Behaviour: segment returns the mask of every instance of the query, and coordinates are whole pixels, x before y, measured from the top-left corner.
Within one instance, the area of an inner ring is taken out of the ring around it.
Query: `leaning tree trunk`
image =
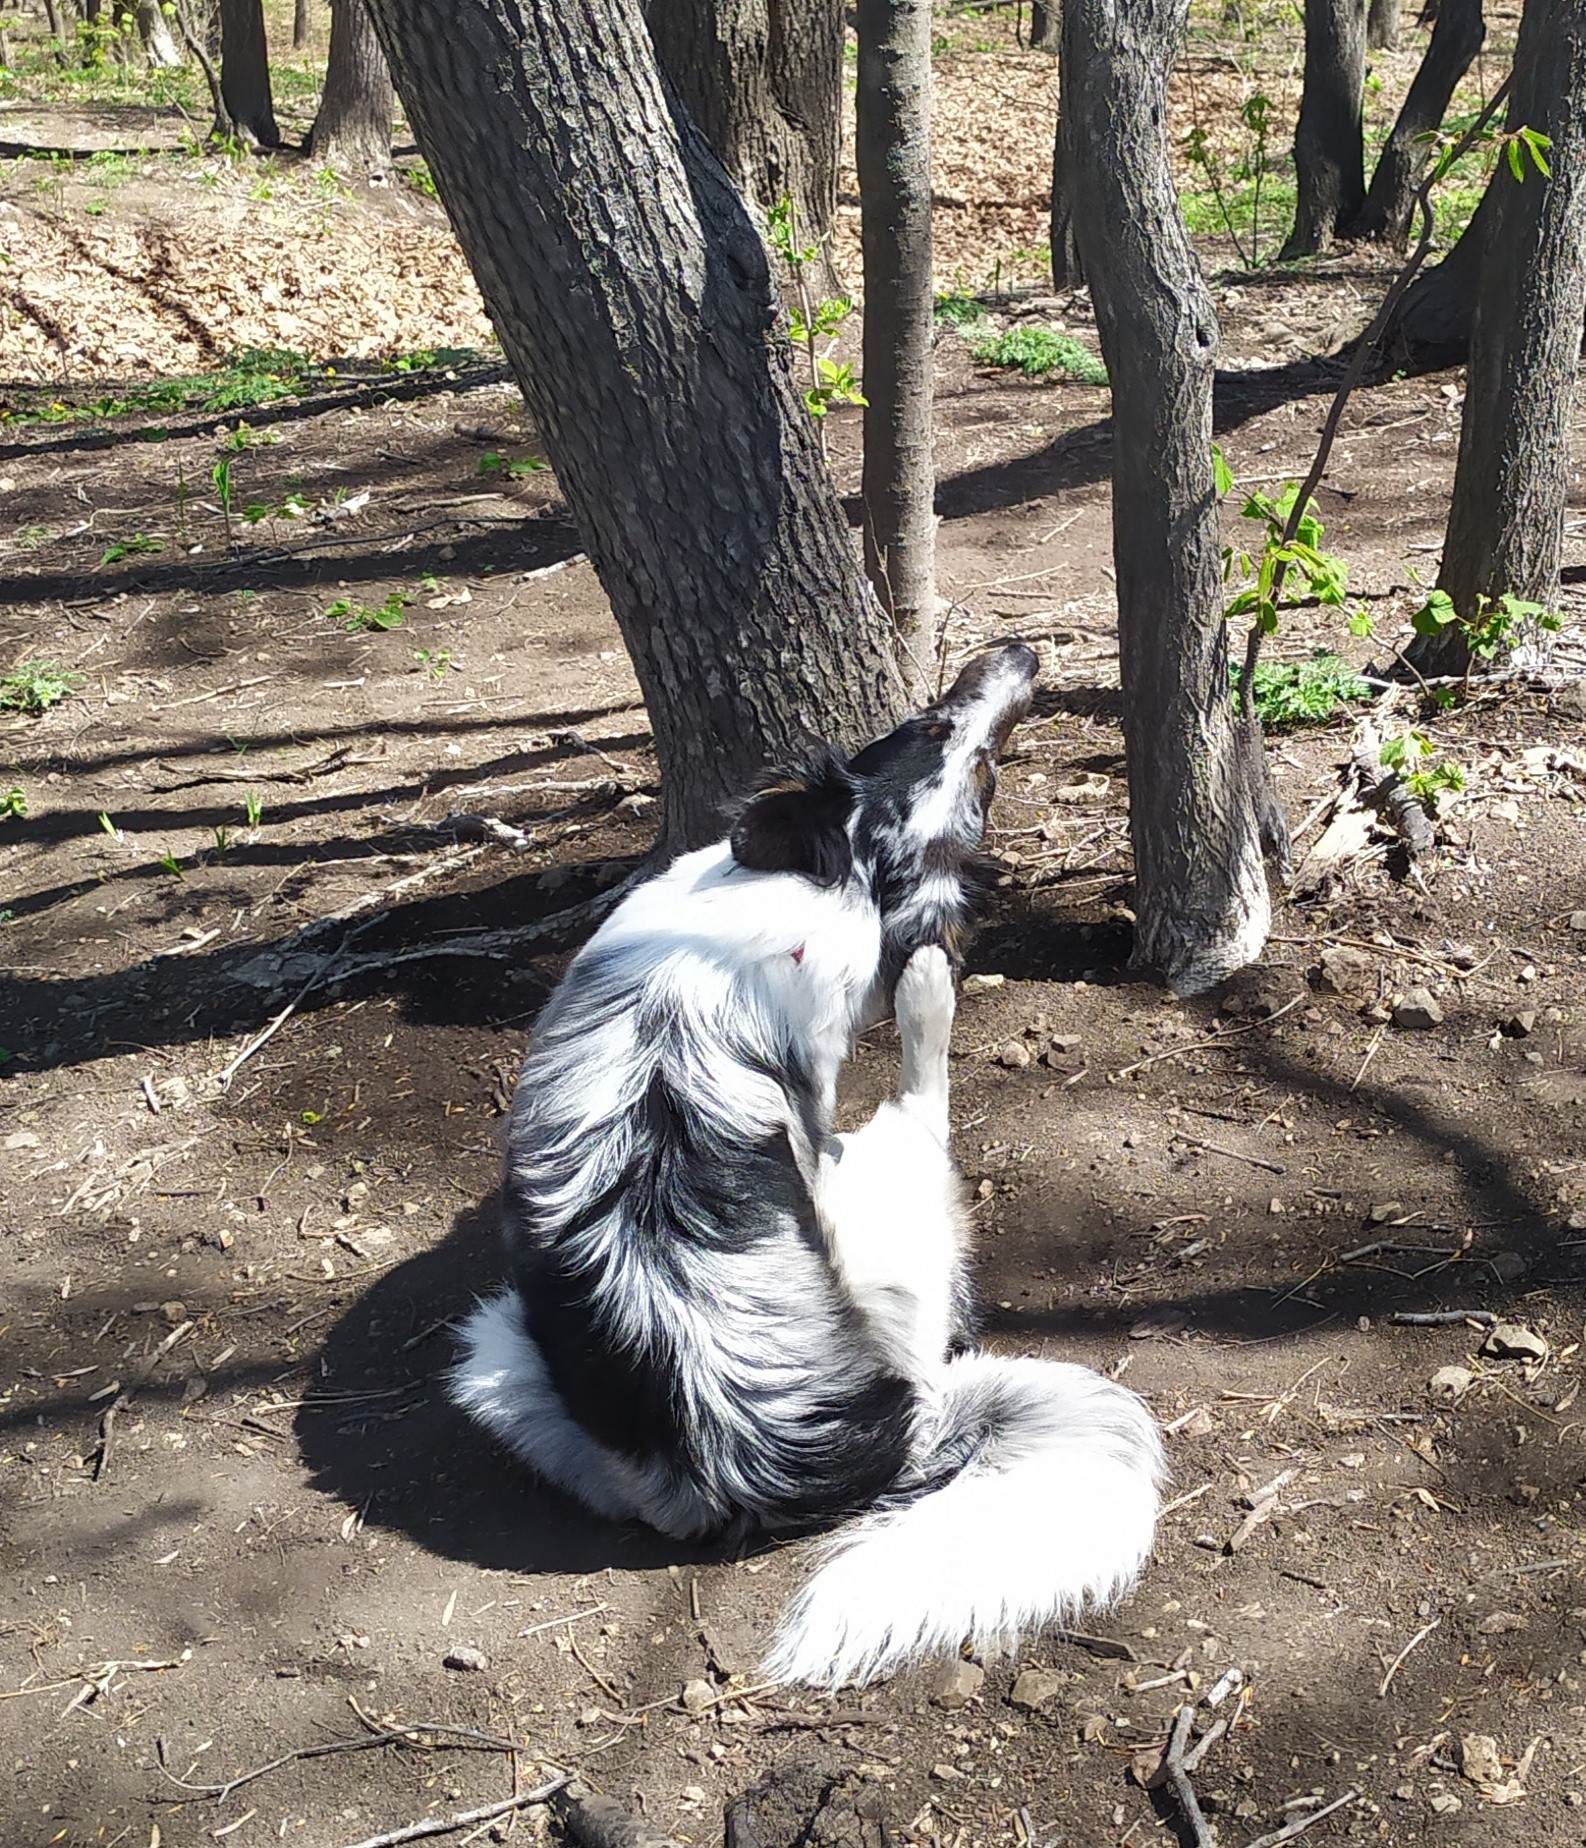
[[[1400,29],[1401,0],[1369,0],[1367,19],[1367,46],[1369,50],[1389,50],[1397,48]]]
[[[863,336],[864,441],[863,482],[865,560],[872,583],[894,626],[906,675],[915,694],[929,693],[935,616],[934,553],[935,528],[932,426],[933,307],[930,156],[931,0],[857,0],[858,70],[855,155],[860,194],[865,293]]]
[[[839,163],[844,29],[844,0],[647,0],[650,35],[663,70],[739,190],[763,212],[787,196],[794,207],[800,240],[823,241],[832,229]]]
[[[1482,0],[1442,0],[1428,48],[1377,163],[1361,212],[1344,229],[1347,236],[1383,240],[1402,248],[1408,236],[1415,195],[1430,157],[1427,140],[1440,126],[1456,88],[1480,50],[1486,36]]]
[[[1270,926],[1270,907],[1243,731],[1230,701],[1227,632],[1223,617],[1218,515],[1212,472],[1212,391],[1218,332],[1212,304],[1178,209],[1167,140],[1167,78],[1189,14],[1187,0],[1065,0],[1061,68],[1064,161],[1113,395],[1113,521],[1123,706],[1136,882],[1136,962],[1160,972],[1178,993],[1202,992],[1259,955]]]
[[[1546,178],[1525,162],[1525,178],[1516,183],[1505,159],[1493,181],[1498,205],[1484,254],[1472,336],[1459,452],[1439,583],[1463,619],[1476,618],[1484,601],[1510,595],[1551,608],[1556,605],[1570,457],[1570,426],[1586,311],[1586,0],[1526,0],[1516,50],[1512,118],[1552,138]],[[1470,663],[1467,632],[1451,622],[1434,637],[1417,637],[1408,657],[1421,673],[1465,673]]]
[[[221,83],[227,111],[234,126],[261,148],[276,148],[282,142],[273,112],[267,43],[262,0],[219,0],[221,35]]]
[[[1031,0],[1031,15],[1029,37],[1029,49],[1053,53],[1059,51],[1061,38],[1060,0]]]
[[[309,152],[318,160],[361,171],[371,177],[384,176],[390,167],[394,93],[385,59],[363,0],[332,0],[332,18],[326,77],[320,104],[308,141]]]
[[[719,833],[721,809],[768,763],[798,757],[816,736],[850,748],[894,722],[902,694],[886,622],[863,578],[793,370],[764,245],[719,162],[664,86],[636,0],[367,0],[410,122],[534,417],[630,652],[652,723],[662,772],[666,845],[694,845]]]
[[[1059,120],[1054,140],[1049,229],[1051,276],[1054,291],[1059,292],[1084,286],[1085,278],[1076,235],[1069,186],[1063,170],[1063,132]]]
[[[1340,227],[1351,222],[1361,209],[1365,194],[1362,111],[1365,64],[1365,0],[1304,0],[1305,57],[1302,99],[1294,146],[1298,198],[1294,227],[1279,259],[1285,261],[1326,252]]]

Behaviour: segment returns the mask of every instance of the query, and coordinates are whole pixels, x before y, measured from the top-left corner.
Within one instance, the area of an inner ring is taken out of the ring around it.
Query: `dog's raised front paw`
[[[900,976],[895,994],[895,1013],[900,1035],[905,1043],[940,1045],[944,1051],[951,1032],[955,1009],[955,992],[950,962],[943,948],[932,945],[915,950]]]

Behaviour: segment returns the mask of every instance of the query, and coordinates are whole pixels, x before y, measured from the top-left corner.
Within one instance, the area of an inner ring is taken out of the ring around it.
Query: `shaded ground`
[[[15,785],[27,810],[0,822],[0,1563],[0,1832],[7,1843],[339,1843],[502,1796],[545,1764],[571,1766],[686,1841],[716,1842],[722,1804],[771,1769],[815,1766],[881,1800],[894,1841],[936,1848],[1167,1841],[1160,1801],[1125,1775],[1189,1688],[1242,1669],[1244,1717],[1196,1777],[1224,1841],[1241,1844],[1355,1785],[1363,1795],[1309,1840],[1578,1843],[1586,1810],[1586,1600],[1578,1394],[1586,1288],[1586,873],[1578,771],[1585,722],[1578,692],[1493,684],[1432,730],[1470,779],[1425,892],[1371,860],[1324,900],[1281,906],[1267,958],[1217,996],[1182,1004],[1131,978],[1103,391],[984,376],[948,333],[940,354],[942,573],[960,601],[951,646],[1014,630],[1043,649],[1043,695],[1015,742],[995,820],[1003,877],[973,952],[956,1036],[954,1126],[975,1206],[987,1341],[1123,1372],[1172,1427],[1173,1484],[1156,1560],[1131,1604],[1097,1627],[1136,1660],[1046,1638],[949,1711],[933,1670],[831,1703],[755,1692],[754,1664],[809,1549],[699,1558],[594,1522],[513,1471],[443,1403],[447,1324],[494,1275],[496,1132],[527,1030],[573,939],[489,944],[624,877],[647,849],[655,760],[625,656],[549,473],[490,466],[537,454],[517,402],[482,363],[392,379],[324,379],[252,422],[265,441],[225,448],[236,415],[150,418],[162,441],[64,425],[11,427],[0,441],[0,664],[51,656],[83,680],[43,718],[0,715],[0,797]],[[1355,403],[1322,512],[1377,620],[1382,659],[1435,567],[1458,428],[1460,378],[1389,382]],[[1304,466],[1333,372],[1306,359],[1363,319],[1377,272],[1352,256],[1289,281],[1223,276],[1219,437],[1241,482],[1274,484]],[[366,1727],[360,1715],[510,1734],[522,1753],[387,1747],[290,1763],[216,1800],[192,1790]],[[1350,728],[1343,720],[1273,740],[1281,792],[1297,827],[1333,786]],[[1395,1311],[1495,1310],[1545,1338],[1539,1362],[1479,1356],[1480,1328],[1397,1325]],[[863,1112],[896,1073],[887,1028],[858,1048],[843,1107]],[[1396,1030],[1381,1003],[1419,983],[1441,998],[1440,1027]],[[1091,334],[1083,299],[1024,299],[1001,309]],[[1505,1764],[1485,1792],[1458,1769],[1463,1737],[1491,1735]],[[1321,954],[1342,944],[1365,958],[1342,994],[1316,985]],[[1253,1493],[1286,1474],[1270,1516],[1228,1553]],[[835,468],[854,490],[857,429],[835,415]],[[1310,612],[1281,637],[1289,654],[1338,636]],[[1033,1710],[1008,1698],[1025,1667],[1052,1671]],[[210,470],[229,455],[235,484],[229,527]],[[524,829],[525,851],[500,846],[479,816]],[[1455,1399],[1429,1382],[1449,1364],[1474,1376]],[[400,627],[348,628],[402,596]]]

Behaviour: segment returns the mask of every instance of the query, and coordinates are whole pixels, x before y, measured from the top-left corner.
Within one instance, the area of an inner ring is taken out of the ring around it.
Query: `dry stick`
[[[1196,1848],[1217,1848],[1217,1841],[1203,1814],[1185,1767],[1185,1746],[1197,1706],[1192,1702],[1181,1707],[1176,1716],[1168,1746],[1163,1759],[1163,1767],[1183,1816],[1192,1831]]]
[[[195,1326],[194,1320],[183,1321],[162,1340],[138,1372],[112,1401],[101,1416],[98,1447],[93,1464],[92,1479],[97,1482],[103,1477],[108,1463],[115,1420],[119,1413],[127,1409],[137,1391],[148,1381],[157,1365]]]
[[[1431,250],[1435,221],[1429,197],[1434,186],[1473,146],[1508,95],[1513,77],[1507,77],[1445,159],[1434,161],[1417,192],[1413,209],[1419,209],[1423,226],[1415,249],[1393,279],[1371,324],[1359,341],[1329,409],[1313,460],[1284,525],[1280,541],[1284,548],[1292,544],[1308,506],[1325,472],[1347,403],[1360,382],[1396,308]],[[1264,635],[1257,621],[1248,632],[1240,690],[1240,711],[1245,718],[1254,715],[1254,679]],[[1277,561],[1269,598],[1276,608],[1287,572],[1287,560]]]
[[[1281,1165],[1260,1157],[1249,1155],[1212,1142],[1180,1135],[1175,1138],[1189,1147],[1206,1151],[1227,1158],[1238,1160],[1279,1175],[1285,1174],[1285,1170]]]
[[[469,1811],[459,1812],[450,1817],[429,1818],[361,1840],[350,1848],[394,1848],[398,1844],[430,1836],[448,1833],[477,1824],[487,1823],[522,1808],[543,1804],[565,1787],[570,1780],[563,1775],[539,1787]]]
[[[350,938],[344,938],[342,944],[324,958],[294,998],[262,1029],[248,1040],[240,1051],[214,1077],[220,1090],[225,1091],[240,1068],[276,1034],[316,986],[326,979]]]
[[[1389,1667],[1379,1688],[1379,1698],[1385,1698],[1396,1673],[1411,1653],[1434,1631],[1440,1626],[1441,1619],[1434,1619],[1415,1635],[1394,1660]]]
[[[1470,1322],[1490,1327],[1496,1323],[1497,1317],[1493,1311],[1472,1308],[1466,1309],[1420,1312],[1396,1311],[1387,1319],[1395,1325],[1435,1327],[1450,1326]]]
[[[1230,1028],[1204,1039],[1147,1056],[1110,1074],[1111,1079],[1118,1079],[1147,1068],[1161,1061],[1219,1045],[1224,1041],[1273,1023],[1309,997],[1300,994],[1268,1016],[1239,1027]]]
[[[1353,1786],[1342,1796],[1331,1803],[1306,1815],[1295,1818],[1276,1831],[1260,1837],[1248,1844],[1246,1848],[1272,1848],[1303,1833],[1323,1819],[1359,1799],[1361,1793],[1358,1787]]]

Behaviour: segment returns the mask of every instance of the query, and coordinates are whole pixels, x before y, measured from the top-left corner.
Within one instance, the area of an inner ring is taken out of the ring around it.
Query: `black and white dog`
[[[944,699],[846,763],[834,755],[752,799],[728,841],[684,856],[631,894],[576,958],[540,1018],[513,1105],[504,1187],[511,1285],[470,1317],[451,1394],[536,1471],[606,1517],[640,1520],[674,1537],[830,1524],[858,1514],[788,1611],[767,1665],[773,1678],[836,1686],[972,1641],[990,1651],[1124,1591],[1151,1548],[1162,1465],[1158,1428],[1136,1395],[1076,1365],[966,1352],[965,1221],[948,1147],[948,1049],[955,1002],[949,958],[965,928],[998,753],[1028,705],[1038,664],[1030,648],[1013,643],[975,657]],[[902,1042],[902,1092],[853,1135],[830,1134],[837,1075],[854,1036],[892,1003]]]

